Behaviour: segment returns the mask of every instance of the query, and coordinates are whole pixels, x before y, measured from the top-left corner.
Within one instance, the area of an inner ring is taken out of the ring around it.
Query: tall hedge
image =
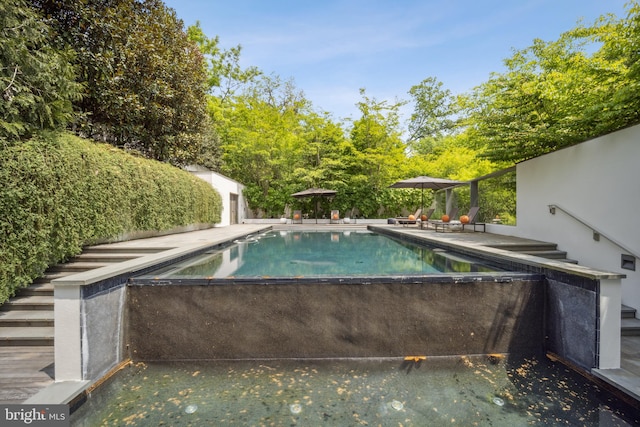
[[[19,145],[0,147],[0,303],[6,301],[18,289],[26,286],[43,274],[46,268],[80,253],[83,246],[133,231],[166,230],[174,227],[198,223],[218,223],[222,210],[221,197],[209,184],[187,172],[166,164],[132,156],[108,145],[92,142],[64,133],[41,136]]]

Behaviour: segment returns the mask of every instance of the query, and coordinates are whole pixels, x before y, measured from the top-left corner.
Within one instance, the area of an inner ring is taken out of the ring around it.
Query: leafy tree
[[[640,9],[635,2],[630,4],[628,17],[617,21],[613,16],[602,17],[589,27],[581,25],[561,35],[557,41],[547,42],[537,39],[530,47],[516,52],[506,61],[507,71],[502,74],[495,74],[472,95],[474,107],[466,124],[473,127],[487,148],[486,155],[495,160],[519,161],[549,152],[637,123],[640,119],[640,99],[636,45],[640,45]]]
[[[376,216],[397,208],[396,204],[388,186],[402,176],[402,170],[406,160],[406,147],[401,138],[401,133],[399,127],[399,108],[403,103],[390,104],[386,101],[378,101],[367,96],[365,90],[361,89],[362,101],[357,104],[362,116],[353,122],[353,126],[350,133],[351,141],[355,150],[355,160],[348,171],[352,179],[352,187],[359,200],[359,210],[366,216]]]
[[[244,69],[239,65],[241,50],[240,45],[227,50],[220,49],[218,37],[210,38],[205,35],[198,20],[195,25],[188,26],[187,33],[189,40],[197,45],[204,58],[203,65],[206,73],[207,103],[207,114],[213,125],[213,129],[222,129],[229,124],[225,123],[229,114],[225,113],[225,109],[233,108],[232,98],[240,91],[256,81],[263,73],[256,67],[249,67]],[[222,152],[220,146],[219,135],[215,132],[211,132],[211,140],[215,142],[203,146],[196,160],[199,164],[205,166],[214,171],[220,171],[222,167]]]
[[[599,62],[607,64],[614,72],[603,73],[602,78],[613,82],[615,91],[599,106],[590,110],[590,116],[600,115],[601,119],[595,133],[602,134],[640,122],[640,6],[636,0],[627,3],[627,16],[617,21],[606,17],[600,19],[601,25],[595,28],[596,35],[594,39],[603,45],[596,55]],[[598,74],[598,69],[594,69],[594,74]]]
[[[308,110],[309,103],[290,81],[283,82],[280,78],[264,76],[245,89],[242,94],[234,97],[229,102],[229,106],[223,110],[224,118],[216,123],[221,139],[223,154],[222,172],[246,185],[245,195],[252,209],[257,215],[280,216],[283,212],[291,194],[298,190],[293,175],[295,170],[302,163],[303,131],[302,121]]]
[[[387,188],[399,175],[406,159],[398,125],[398,104],[391,105],[363,96],[364,100],[359,106],[364,115],[354,122],[348,137],[342,124],[333,122],[329,116],[316,114],[302,93],[296,89],[292,81],[284,81],[274,76],[263,76],[230,99],[222,110],[224,117],[216,122],[222,143],[223,153],[222,172],[246,185],[245,195],[255,214],[270,217],[282,216],[287,207],[302,208],[310,213],[313,208],[310,200],[293,200],[290,194],[311,187],[324,187],[336,190],[338,194],[332,200],[322,199],[319,206],[325,215],[329,208],[351,213],[354,208],[362,216],[376,216],[387,210],[397,214],[398,200],[402,201],[404,196]]]
[[[324,200],[327,209],[337,209],[351,216],[351,211],[358,206],[360,200],[354,193],[354,177],[352,173],[361,159],[351,141],[347,138],[342,124],[333,122],[327,112],[322,115],[311,113],[305,117],[303,123],[304,129],[303,138],[305,142],[303,150],[303,161],[296,170],[294,179],[305,187],[323,187],[337,191],[336,196],[329,201]]]
[[[74,71],[69,61],[72,57],[70,52],[55,50],[50,44],[48,39],[49,29],[37,14],[22,0],[0,2],[0,139],[13,141],[29,137],[38,130],[64,127],[73,117],[72,101],[79,99],[80,86],[75,83]]]
[[[83,115],[74,128],[78,133],[119,146],[136,150],[151,158],[178,164],[194,161],[207,145],[212,144],[206,107],[207,77],[203,64],[204,58],[196,45],[189,40],[182,23],[160,0],[88,0],[80,2],[71,0],[32,0],[35,7],[51,20],[61,46],[73,48],[77,54],[75,63],[80,73],[80,82],[86,86],[85,96],[76,106]]]
[[[413,97],[414,107],[408,126],[409,135],[408,142],[413,151],[418,153],[427,154],[432,150],[435,142],[440,138],[452,132],[456,127],[457,102],[449,90],[443,88],[443,83],[433,77],[429,77],[417,85],[412,86],[408,93]]]
[[[206,67],[208,77],[207,83],[210,93],[222,103],[236,94],[238,90],[255,81],[262,73],[257,67],[253,66],[243,69],[239,64],[242,47],[240,45],[233,47],[228,50],[222,50],[219,46],[219,37],[211,38],[207,37],[202,30],[199,20],[195,25],[189,26],[187,32],[189,39],[197,44],[207,60]]]

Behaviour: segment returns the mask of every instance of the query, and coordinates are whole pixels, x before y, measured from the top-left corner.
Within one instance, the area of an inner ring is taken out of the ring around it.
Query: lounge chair
[[[473,226],[473,230],[475,233],[477,226],[482,226],[482,232],[486,231],[485,223],[477,223],[476,218],[480,207],[472,207],[467,215],[469,220],[466,224],[459,221],[457,221],[454,223],[438,223],[434,226],[437,232],[440,228],[444,232],[448,229],[452,230],[452,226],[460,227],[460,231],[464,231],[466,226],[467,227]]]
[[[398,224],[407,225],[416,224],[422,210],[419,207],[415,213],[415,214],[408,217],[396,217],[395,219],[395,223]]]
[[[347,224],[353,222],[355,225],[356,221],[356,217],[354,215],[354,211],[355,213],[356,209],[357,208],[353,207],[350,212],[350,213],[346,215],[343,219],[343,223]]]
[[[451,222],[444,222],[441,220],[430,220],[427,225],[432,225],[435,229],[437,232],[441,227],[444,231],[444,229],[449,227],[452,225],[457,225],[457,223],[451,224]],[[451,211],[446,215],[449,217],[449,221],[455,220],[457,214],[459,209],[455,207],[451,209]]]
[[[482,232],[486,232],[486,225],[487,224],[483,223],[476,222],[476,218],[479,210],[479,207],[472,207],[467,215],[469,217],[469,221],[467,223],[463,223],[462,226],[463,232],[466,226],[467,227],[473,226],[473,230],[475,233],[476,229],[476,226],[482,226]]]
[[[292,224],[302,224],[302,214],[300,210],[294,210],[292,220]]]
[[[333,210],[331,211],[330,222],[332,224],[338,224],[341,222],[339,212],[339,210]]]
[[[426,218],[423,221],[421,216],[420,228],[428,227],[428,222],[430,219],[435,210],[434,208],[430,208],[426,213],[427,214],[421,215]]]

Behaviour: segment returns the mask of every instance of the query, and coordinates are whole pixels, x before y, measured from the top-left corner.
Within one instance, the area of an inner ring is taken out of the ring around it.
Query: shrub
[[[220,222],[221,196],[206,182],[187,172],[164,163],[135,157],[105,144],[96,144],[65,133],[43,135],[21,144],[0,148],[0,234],[2,242],[0,248],[0,304],[13,295],[16,290],[29,284],[44,273],[47,267],[79,254],[84,246],[134,231],[164,230],[191,224]]]

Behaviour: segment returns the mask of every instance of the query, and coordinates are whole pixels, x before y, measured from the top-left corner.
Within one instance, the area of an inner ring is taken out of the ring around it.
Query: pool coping
[[[464,253],[470,253],[477,256],[481,254],[495,260],[508,261],[514,262],[528,266],[534,269],[550,269],[563,273],[575,275],[595,280],[612,279],[625,279],[625,274],[594,269],[579,265],[561,261],[543,258],[533,255],[526,254],[467,241],[463,243],[453,241],[432,231],[409,228],[402,228],[386,226],[370,225],[368,229],[390,235],[401,235],[410,240],[419,242],[423,244],[433,245],[448,249],[452,249]],[[459,234],[473,234],[465,232]],[[469,251],[470,247],[474,251]]]
[[[135,273],[157,265],[202,252],[236,239],[238,239],[249,235],[266,231],[271,229],[271,225],[263,225],[258,227],[253,227],[250,232],[244,231],[236,233],[230,233],[217,239],[193,243],[186,244],[117,263],[52,280],[53,286],[84,286],[103,281],[119,276],[131,273]]]

